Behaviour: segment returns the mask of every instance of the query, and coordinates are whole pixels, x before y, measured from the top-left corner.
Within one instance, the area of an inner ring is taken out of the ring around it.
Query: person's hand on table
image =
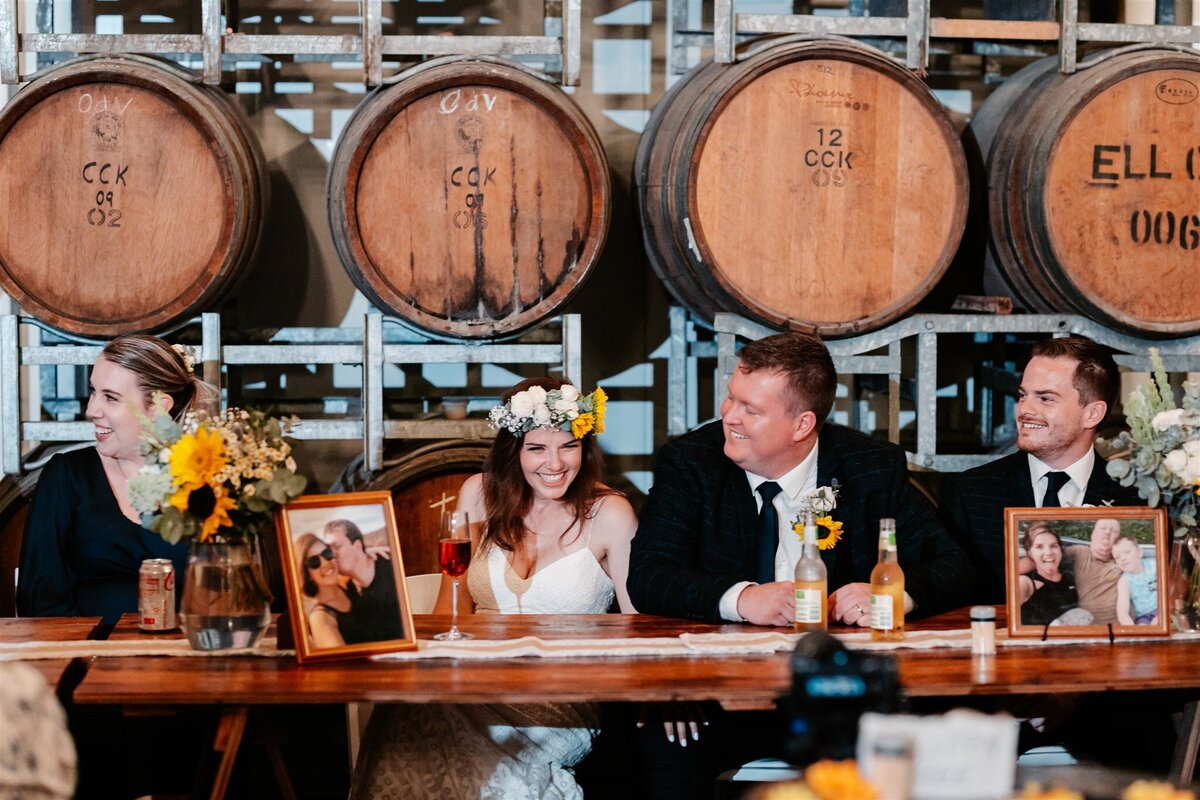
[[[703,711],[701,704],[687,701],[660,703],[643,703],[640,708],[636,728],[643,728],[649,725],[657,725],[661,721],[667,741],[671,743],[677,743],[682,747],[687,747],[689,735],[692,741],[700,741],[700,728],[709,724]]]
[[[831,593],[828,600],[830,622],[854,626],[868,627],[870,623],[870,585],[865,583],[848,583]]]
[[[752,624],[764,626],[793,626],[795,621],[795,592],[794,583],[790,581],[777,581],[772,583],[747,585],[741,592],[737,601],[737,612],[743,619]]]

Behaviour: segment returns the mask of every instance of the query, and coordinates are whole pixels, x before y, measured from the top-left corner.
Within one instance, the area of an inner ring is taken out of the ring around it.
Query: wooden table
[[[48,618],[42,619],[0,618],[0,641],[11,642],[50,641],[68,641],[85,640],[94,636],[100,627],[101,618]],[[33,659],[25,663],[39,671],[49,685],[69,694],[74,687],[63,685],[64,680],[68,682],[80,680],[85,672],[84,664],[80,664],[70,671],[73,659]]]
[[[250,707],[275,704],[371,702],[433,703],[714,700],[733,710],[769,708],[791,689],[790,652],[769,655],[613,657],[589,659],[525,658],[501,661],[434,659],[407,661],[348,661],[299,666],[290,658],[238,657],[183,658],[109,657],[95,659],[74,694],[75,703],[133,707],[202,704],[222,707],[230,768]],[[995,669],[982,678],[976,660],[965,650],[894,650],[904,691],[912,698],[978,698],[1008,695],[1055,695],[1102,691],[1176,690],[1189,701],[1200,695],[1200,641],[1117,642],[1082,645],[1052,644],[1003,648],[992,660]],[[625,615],[565,616],[514,616],[480,615],[460,619],[460,627],[479,638],[502,639],[531,635],[543,638],[676,636],[684,632],[747,631],[743,625],[711,626],[658,617]],[[1189,735],[1181,737],[1174,776],[1190,781],[1199,734],[1195,702],[1188,702]],[[425,639],[449,626],[448,616],[417,616],[418,635]],[[964,611],[929,620],[919,627],[966,628]],[[115,630],[114,638],[138,638],[136,628],[126,621]]]
[[[360,702],[453,703],[528,702],[714,700],[734,709],[766,709],[791,689],[790,652],[768,655],[645,657],[611,657],[592,659],[525,658],[502,661],[459,660],[439,658],[414,661],[347,661],[298,666],[289,658],[98,658],[75,693],[78,703],[163,704],[275,704]],[[993,658],[994,675],[981,682],[977,662],[966,650],[896,650],[901,682],[909,697],[961,697],[1021,694],[1070,694],[1108,690],[1200,690],[1200,642],[1120,643],[1113,644],[1023,646],[1003,649]],[[602,637],[672,637],[684,632],[748,631],[745,625],[713,626],[660,617],[614,614],[575,616],[478,615],[460,618],[460,628],[484,639]],[[423,639],[449,627],[449,616],[416,616],[418,635]],[[923,627],[966,627],[964,612],[935,619]]]

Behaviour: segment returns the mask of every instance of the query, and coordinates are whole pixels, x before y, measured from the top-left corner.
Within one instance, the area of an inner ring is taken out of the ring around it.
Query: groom
[[[801,507],[819,487],[838,487],[837,505],[831,514],[845,532],[839,544],[821,553],[829,574],[830,622],[862,626],[869,625],[869,575],[876,562],[880,518],[895,518],[899,562],[905,573],[906,610],[925,616],[962,605],[970,593],[974,573],[967,556],[940,523],[931,508],[908,481],[906,458],[902,448],[826,422],[838,383],[830,354],[819,338],[787,332],[746,344],[721,409],[721,418],[662,447],[656,459],[654,483],[642,513],[632,547],[628,589],[638,611],[714,623],[743,621],[758,625],[791,626],[794,620],[793,568],[801,545],[791,526]],[[648,765],[649,797],[697,797],[712,793],[711,779],[743,757],[746,726],[719,712],[699,740],[687,748],[666,746],[660,727],[656,738],[643,728],[639,744]]]

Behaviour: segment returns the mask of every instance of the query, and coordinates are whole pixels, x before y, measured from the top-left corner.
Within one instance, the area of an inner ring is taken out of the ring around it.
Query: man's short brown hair
[[[1072,359],[1077,362],[1072,381],[1073,386],[1078,392],[1083,405],[1099,400],[1104,401],[1110,411],[1115,409],[1120,380],[1118,368],[1107,348],[1085,337],[1073,335],[1067,337],[1046,339],[1038,342],[1033,346],[1031,357],[1060,358]]]
[[[797,416],[810,409],[816,415],[818,428],[822,425],[832,408],[837,386],[837,376],[829,351],[820,339],[810,335],[791,332],[777,334],[748,343],[741,350],[738,368],[747,373],[763,370],[782,372],[786,378],[789,396],[785,400],[790,411]]]

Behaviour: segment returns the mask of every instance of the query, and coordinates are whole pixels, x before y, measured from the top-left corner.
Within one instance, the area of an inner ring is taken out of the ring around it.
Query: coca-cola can
[[[175,580],[176,571],[170,559],[145,559],[139,571],[139,628],[148,631],[168,631],[176,628]]]

